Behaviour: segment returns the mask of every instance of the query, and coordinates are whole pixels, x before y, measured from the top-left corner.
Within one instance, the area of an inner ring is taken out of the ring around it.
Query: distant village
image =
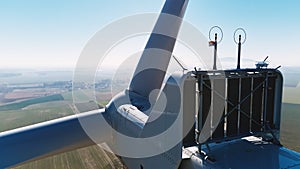
[[[72,86],[72,81],[54,81],[56,82],[35,83],[13,84],[0,84],[0,103],[3,104],[16,101],[34,98],[42,97],[57,94],[68,92],[72,91],[73,87]],[[82,89],[91,89],[95,86],[95,89],[104,89],[108,88],[111,84],[111,80],[107,79],[106,79],[95,83],[96,84],[88,84],[83,82],[81,83],[76,83],[76,87],[75,85],[74,88],[75,90]]]

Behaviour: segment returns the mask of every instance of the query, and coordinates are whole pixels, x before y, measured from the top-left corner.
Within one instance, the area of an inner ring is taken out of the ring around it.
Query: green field
[[[0,111],[0,131],[4,131],[6,130],[24,126],[37,123],[40,122],[58,118],[61,117],[69,115],[74,114],[72,110],[67,102],[59,101],[54,101],[56,102],[51,102],[39,104],[33,105],[35,106],[30,106],[24,109],[14,110],[4,111]]]
[[[53,95],[42,97],[31,99],[15,103],[8,104],[1,106],[0,107],[0,111],[14,110],[18,110],[31,105],[36,104],[48,102],[55,101],[64,100],[63,96],[60,94],[57,94]]]
[[[50,157],[40,160],[28,163],[14,168],[15,169],[114,169],[112,168],[120,169],[124,168],[122,164],[117,157],[113,154],[105,151],[101,148],[99,146],[95,145],[96,146],[92,146],[68,152],[51,157]]]
[[[58,155],[35,161],[21,165],[14,168],[19,169],[102,169],[123,168],[123,165],[120,161],[115,155],[105,151],[96,145],[64,153]],[[0,132],[32,124],[62,117],[74,114],[71,101],[51,101],[37,104],[31,104],[31,105],[18,110],[14,110],[0,111]]]
[[[281,138],[280,138],[283,145],[293,150],[300,152],[300,87],[299,85],[296,87],[284,87],[283,92],[283,101],[281,119],[281,132],[280,134]],[[294,79],[298,79],[298,76],[297,78]]]
[[[283,98],[283,102],[288,103],[300,104],[300,87],[284,87]]]
[[[300,152],[300,127],[299,129],[300,121],[300,104],[295,104],[283,103],[282,110],[281,128],[281,132],[280,137],[281,135],[281,141],[284,146],[293,150]]]

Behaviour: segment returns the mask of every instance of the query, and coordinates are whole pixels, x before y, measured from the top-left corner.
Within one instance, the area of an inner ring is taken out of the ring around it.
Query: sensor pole
[[[241,35],[239,35],[238,49],[238,56],[237,69],[240,69],[240,65],[241,55]]]
[[[214,49],[214,59],[213,70],[217,70],[216,62],[217,58],[217,33],[215,33]]]

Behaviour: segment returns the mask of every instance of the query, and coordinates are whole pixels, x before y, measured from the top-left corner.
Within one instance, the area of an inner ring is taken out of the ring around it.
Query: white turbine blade
[[[104,127],[99,129],[99,124],[101,121],[94,119],[101,119],[97,117],[101,115],[106,110],[100,109],[89,112],[65,117],[20,128],[0,133],[0,168],[4,168],[16,165],[24,162],[49,156],[87,146],[91,145],[96,144],[86,133],[86,130],[83,129],[80,123],[83,122],[89,124],[91,129],[95,127],[93,132],[99,132],[99,140],[97,140],[97,144],[106,140],[109,134],[110,130]]]
[[[143,96],[148,97],[151,91],[155,89],[160,89],[164,79],[174,47],[176,40],[188,2],[188,0],[166,0],[163,8],[160,14],[144,50],[137,66],[132,80],[129,87],[130,91],[135,92]]]

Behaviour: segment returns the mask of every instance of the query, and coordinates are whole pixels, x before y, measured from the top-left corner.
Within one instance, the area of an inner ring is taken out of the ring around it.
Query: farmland
[[[67,102],[59,101],[54,101],[56,102],[51,102],[39,104],[32,106],[30,106],[25,109],[14,110],[4,111],[0,111],[0,131],[3,131],[28,125],[57,118],[73,114],[73,110],[69,107]]]
[[[300,111],[299,113],[300,108],[300,104],[296,104],[284,103],[282,107],[281,132],[281,141],[283,145],[293,150],[300,152],[300,132],[299,128],[300,120]]]
[[[41,97],[35,98],[36,99],[31,99],[15,103],[5,104],[7,105],[0,106],[0,111],[11,110],[16,110],[21,109],[28,106],[35,104],[37,104],[47,102],[63,100],[64,99],[62,95],[60,94],[57,94],[53,95]]]
[[[26,100],[26,108],[24,102],[12,103],[14,106],[9,107],[11,110],[4,110],[0,111],[0,131],[3,131],[20,127],[25,126],[36,123],[58,118],[74,114],[72,107],[73,105],[71,100],[70,93],[63,93],[65,94],[59,95],[60,100],[54,99],[58,96],[42,99],[43,101],[38,102],[34,99]],[[97,169],[124,168],[123,165],[117,157],[113,154],[105,151],[101,148],[96,145],[60,154],[54,156],[39,160],[28,163],[15,167],[17,169],[30,169],[34,168],[53,169]],[[84,109],[88,110],[90,108],[85,105]],[[22,108],[23,109],[17,109],[15,108]]]
[[[105,151],[98,146],[96,144],[95,146],[91,146],[86,148],[79,149],[50,157],[40,160],[28,163],[14,168],[15,169],[42,169],[86,169],[110,169],[117,168],[119,169],[124,168],[122,164],[116,156],[110,153]]]

